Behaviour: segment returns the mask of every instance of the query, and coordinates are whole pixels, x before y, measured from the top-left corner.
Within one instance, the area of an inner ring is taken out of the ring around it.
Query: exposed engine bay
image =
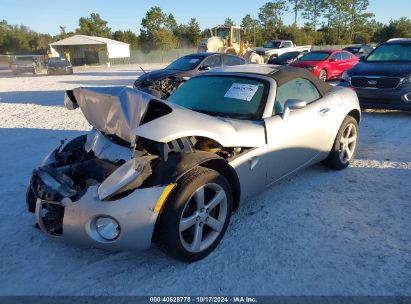
[[[138,89],[148,93],[161,99],[166,99],[170,96],[172,92],[185,82],[184,78],[178,77],[168,77],[158,80],[146,80],[142,81],[136,80],[133,86]]]

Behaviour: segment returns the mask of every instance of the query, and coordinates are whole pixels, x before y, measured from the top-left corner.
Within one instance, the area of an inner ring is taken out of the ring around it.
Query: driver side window
[[[338,52],[334,54],[329,58],[332,59],[336,59],[336,61],[338,61],[342,60],[341,52]]]
[[[300,78],[297,78],[286,83],[278,87],[275,101],[274,106],[273,115],[278,115],[283,113],[285,102],[290,99],[298,99],[305,100],[309,104],[317,100],[321,97],[316,87],[308,80]]]
[[[219,55],[214,55],[209,57],[203,62],[202,66],[209,66],[210,68],[221,67],[222,64],[221,60],[221,56]]]

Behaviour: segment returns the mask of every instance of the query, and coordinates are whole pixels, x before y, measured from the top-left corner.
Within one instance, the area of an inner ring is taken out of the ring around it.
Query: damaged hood
[[[95,128],[103,132],[114,135],[128,142],[133,143],[135,136],[131,131],[139,125],[150,101],[154,97],[146,93],[134,90],[128,87],[81,87],[66,92],[64,102],[67,108],[71,110],[79,107],[88,122]]]
[[[136,136],[143,137],[157,142],[166,143],[179,138],[194,136],[206,137],[214,140],[225,147],[258,147],[265,144],[265,132],[263,123],[258,121],[252,121],[215,117],[190,110],[166,101],[161,101],[146,93],[127,87],[112,87],[108,88],[101,87],[97,88],[79,88],[66,92],[65,103],[67,108],[72,109],[80,107],[87,121],[97,129],[106,133],[113,134],[128,142],[133,143]],[[145,113],[151,111],[155,112],[158,103],[166,104],[172,111],[143,124],[142,123]],[[149,103],[156,100],[156,103]]]

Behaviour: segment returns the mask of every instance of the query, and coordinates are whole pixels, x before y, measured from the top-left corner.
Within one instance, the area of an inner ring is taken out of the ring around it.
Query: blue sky
[[[79,17],[89,16],[91,12],[97,12],[107,21],[112,30],[125,30],[130,29],[139,34],[141,20],[145,15],[147,10],[153,6],[159,6],[167,13],[173,13],[178,23],[186,23],[193,17],[197,18],[202,29],[223,23],[226,17],[230,17],[237,23],[241,23],[242,18],[248,13],[257,17],[259,8],[269,0],[209,0],[205,1],[187,0],[155,0],[151,1],[137,0],[69,0],[65,1],[1,0],[0,20],[6,19],[10,24],[24,24],[36,31],[53,34],[58,34],[60,25],[65,26],[67,31],[73,30],[77,27]],[[385,23],[392,19],[397,19],[402,16],[411,17],[411,5],[410,0],[370,0],[370,11],[374,13],[377,20]],[[284,19],[286,23],[290,23],[292,19],[292,14],[287,14]]]

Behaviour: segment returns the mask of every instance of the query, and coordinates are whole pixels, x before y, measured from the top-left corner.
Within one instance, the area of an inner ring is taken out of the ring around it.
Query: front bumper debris
[[[69,243],[85,246],[98,247],[111,250],[144,250],[150,247],[153,233],[158,214],[155,208],[166,186],[137,189],[127,196],[113,201],[101,201],[97,194],[98,185],[90,186],[77,201],[73,201],[69,198],[62,198],[58,201],[45,199],[56,199],[57,197],[43,194],[42,199],[36,190],[39,182],[37,177],[32,177],[27,196],[28,209],[35,213],[36,223],[42,232],[51,237],[57,238]],[[96,232],[96,219],[101,216],[107,216],[116,220],[121,225],[121,232],[118,238],[111,241],[105,240]]]

